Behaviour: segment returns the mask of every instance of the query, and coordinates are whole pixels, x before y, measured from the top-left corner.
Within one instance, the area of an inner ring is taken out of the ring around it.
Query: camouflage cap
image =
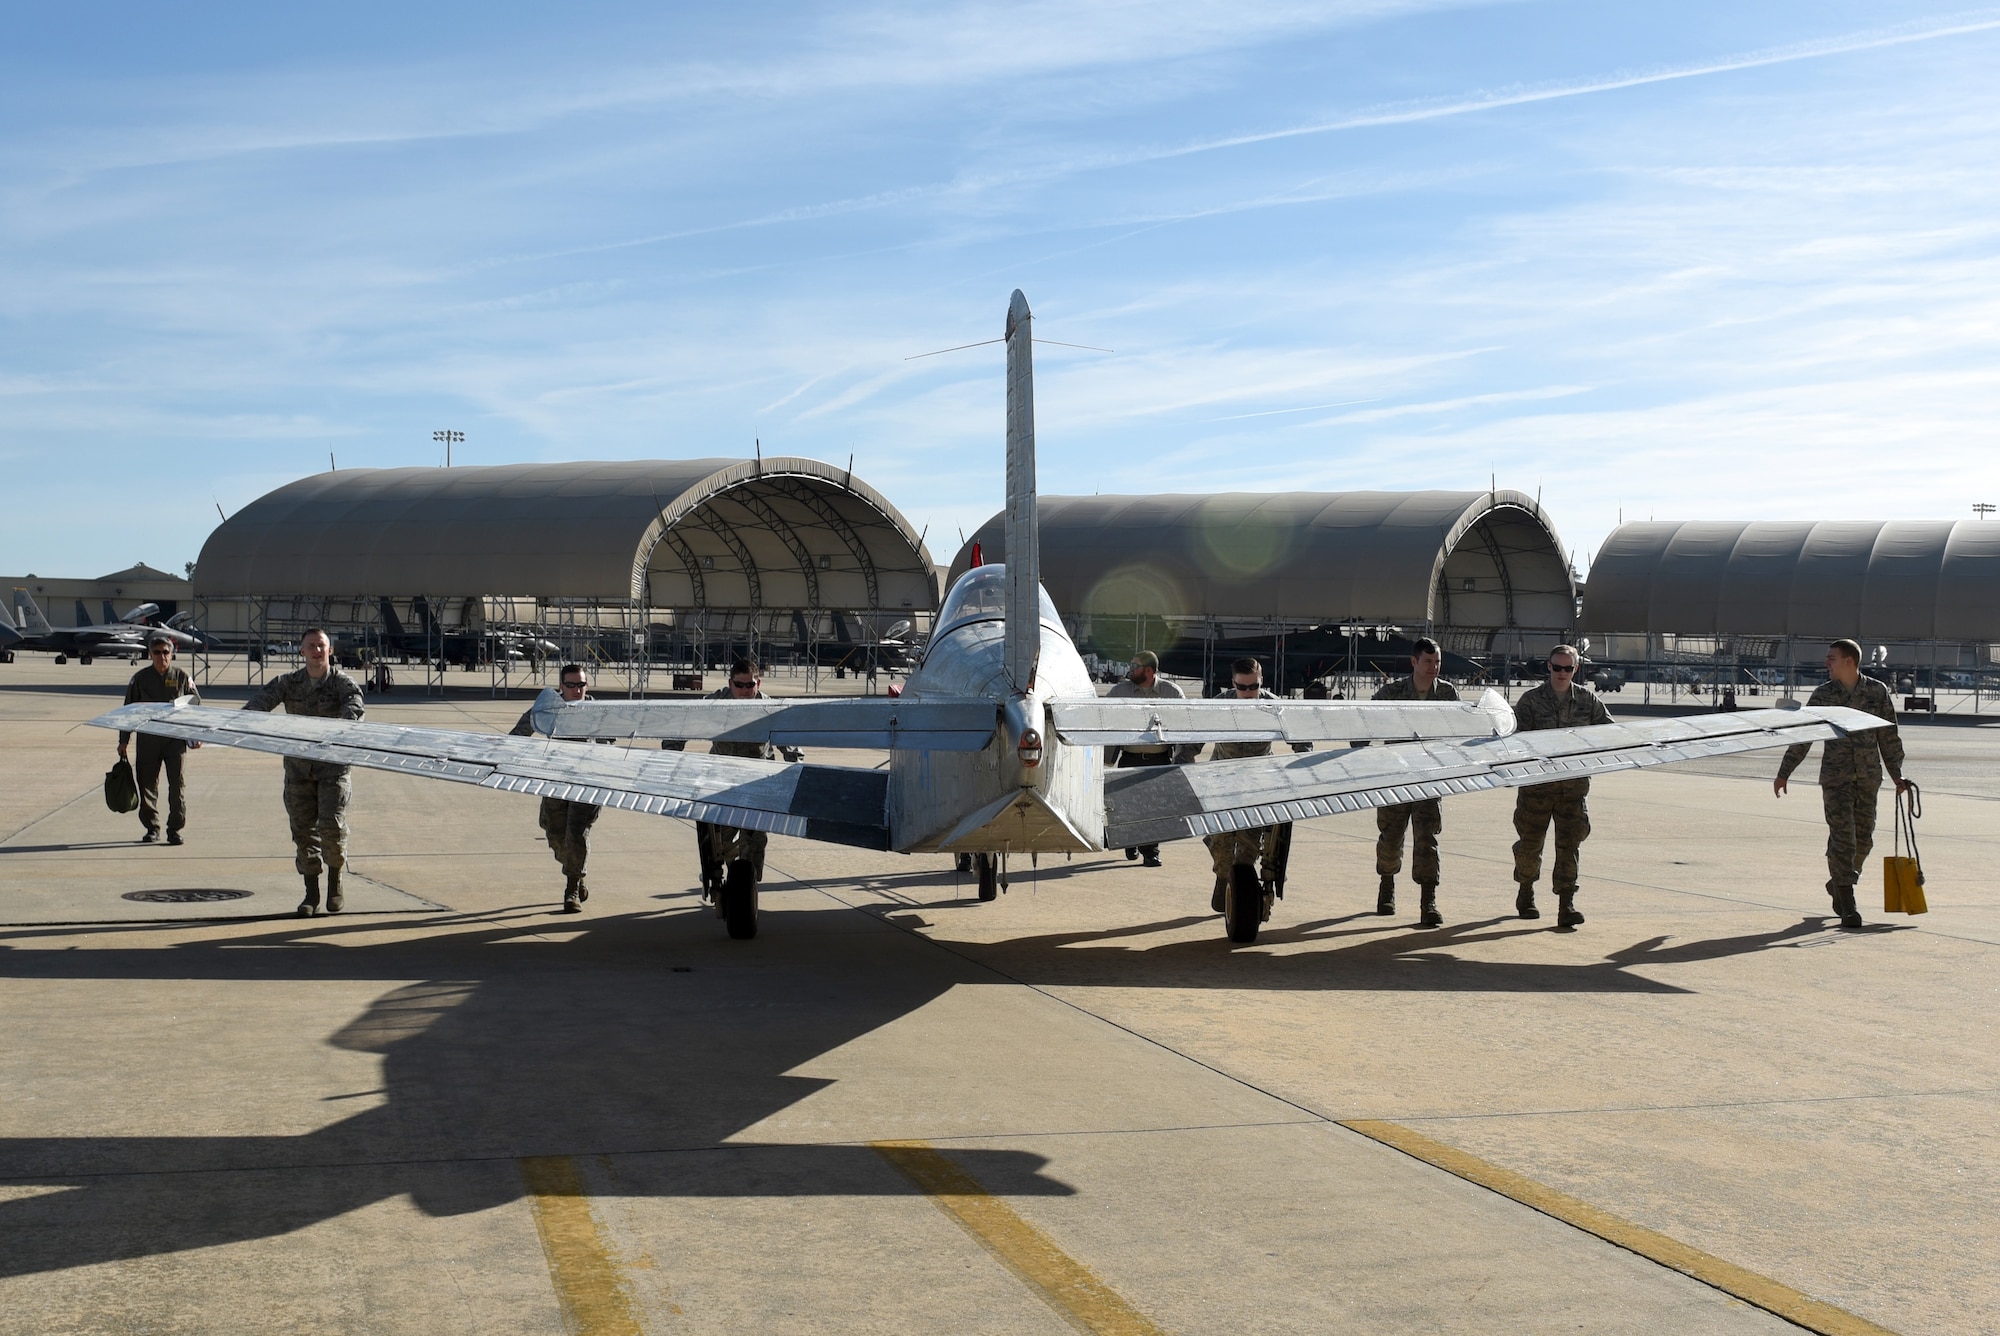
[[[155,632],[147,637],[146,643],[149,649],[154,646],[165,645],[171,648],[174,644],[172,637],[160,632]]]
[[[1142,667],[1158,671],[1159,663],[1157,653],[1142,650],[1135,653],[1131,658],[1130,662],[1133,667]]]

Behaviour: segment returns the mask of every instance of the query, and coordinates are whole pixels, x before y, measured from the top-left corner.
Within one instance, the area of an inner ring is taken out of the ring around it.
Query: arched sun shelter
[[[936,608],[932,563],[920,537],[887,499],[846,470],[803,457],[561,463],[327,472],[280,487],[235,514],[209,536],[193,581],[210,630],[228,640],[232,607],[237,638],[247,645],[282,642],[293,629],[316,621],[392,647],[426,636],[440,658],[507,664],[509,642],[555,644],[562,652],[626,666],[640,678],[657,658],[698,662],[739,647],[820,659],[826,647],[869,644],[897,621],[918,621]]]
[[[1516,491],[1382,493],[1378,492],[1042,497],[1038,501],[1044,583],[1081,642],[1100,640],[1122,623],[1156,624],[1177,643],[1276,642],[1280,656],[1294,653],[1303,636],[1344,626],[1395,627],[1403,637],[1429,633],[1463,657],[1538,654],[1567,635],[1574,623],[1575,584],[1559,539],[1535,500]],[[954,579],[968,567],[974,542],[986,560],[1005,560],[1002,517],[996,514],[959,551],[950,573]]]
[[[1615,529],[1595,556],[1583,605],[1583,624],[1603,657],[1661,665],[1720,664],[1739,682],[1760,674],[1815,675],[1828,640],[1852,637],[1893,665],[1963,675],[1991,671],[2000,634],[2000,523],[1969,521],[1689,521],[1626,523]]]

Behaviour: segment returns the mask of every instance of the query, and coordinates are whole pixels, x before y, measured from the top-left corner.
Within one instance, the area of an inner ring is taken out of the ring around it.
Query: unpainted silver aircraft
[[[972,568],[953,585],[900,698],[565,702],[545,691],[532,712],[540,737],[521,738],[209,708],[188,704],[127,706],[90,721],[98,726],[229,745],[876,849],[973,854],[982,900],[995,897],[1008,855],[1085,852],[1250,829],[1373,807],[1831,738],[1883,724],[1871,714],[1834,707],[1693,716],[1517,734],[1507,702],[1490,690],[1479,702],[1317,702],[1101,698],[1038,578],[1031,313],[1017,290],[1007,314],[1007,563]],[[585,745],[576,738],[759,740],[785,746],[885,747],[888,770]],[[1104,746],[1254,741],[1391,743],[1106,773]],[[1224,892],[1224,921],[1232,941],[1254,941],[1274,894],[1251,864],[1237,864]],[[758,892],[751,863],[731,864],[717,906],[733,937],[755,936]]]

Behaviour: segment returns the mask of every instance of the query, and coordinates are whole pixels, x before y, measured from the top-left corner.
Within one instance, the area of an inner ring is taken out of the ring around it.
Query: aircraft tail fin
[[[93,625],[82,599],[76,599],[74,603],[75,619],[75,625],[79,627],[88,627]]]
[[[385,596],[380,599],[379,606],[385,632],[392,637],[401,638],[405,633],[403,626],[391,600]]]
[[[17,587],[14,591],[16,611],[21,629],[35,635],[45,635],[50,633],[52,629],[46,618],[25,589]]]
[[[1016,692],[1026,692],[1032,683],[1040,651],[1040,596],[1032,353],[1032,316],[1024,294],[1017,289],[1011,296],[1006,325],[1007,367],[1006,446],[1006,581],[1004,605],[1005,670]]]
[[[18,629],[4,602],[0,602],[0,631],[18,634]]]

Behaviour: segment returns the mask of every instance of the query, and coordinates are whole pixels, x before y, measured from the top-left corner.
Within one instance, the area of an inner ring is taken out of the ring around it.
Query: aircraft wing
[[[1478,701],[1307,702],[1284,700],[1185,700],[1131,697],[1049,701],[1052,725],[1065,741],[1078,745],[1137,746],[1235,741],[1312,742],[1345,741],[1406,741],[1433,738],[1490,738],[1513,734],[1516,724],[1512,708],[1497,691],[1487,690]]]
[[[863,698],[562,702],[557,692],[545,691],[534,707],[532,723],[539,733],[560,738],[631,738],[766,742],[792,747],[819,746],[978,751],[991,742],[998,722],[996,705],[992,701],[906,700],[899,698]]]
[[[269,752],[306,759],[407,773],[517,792],[871,848],[888,848],[886,772],[659,750],[631,750],[571,742],[177,704],[128,705],[88,721],[95,726]]]
[[[1346,751],[1279,755],[1179,766],[1115,770],[1106,774],[1106,847],[1130,846],[1444,797],[1478,790],[1527,785],[1831,738],[1888,725],[1878,717],[1843,707],[1808,707],[1641,720],[1467,741],[1432,740]]]

